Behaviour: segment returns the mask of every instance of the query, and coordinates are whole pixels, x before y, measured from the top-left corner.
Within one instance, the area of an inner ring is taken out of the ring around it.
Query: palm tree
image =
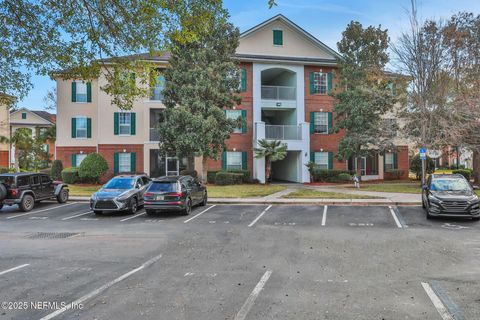
[[[27,153],[31,150],[33,146],[33,142],[31,130],[27,128],[19,128],[12,134],[10,138],[4,136],[0,136],[0,143],[6,143],[15,146],[15,168],[18,172],[20,168],[19,163],[21,152]]]
[[[270,181],[271,169],[271,163],[277,161],[282,160],[286,157],[287,153],[287,144],[281,142],[277,140],[271,140],[261,139],[257,142],[260,148],[254,148],[255,158],[265,158],[265,175],[266,181]]]

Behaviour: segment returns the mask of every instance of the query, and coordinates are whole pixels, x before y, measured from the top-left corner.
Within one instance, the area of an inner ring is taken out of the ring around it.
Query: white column
[[[262,183],[265,183],[266,179],[265,178],[265,159],[263,158],[255,158],[254,156],[253,163],[253,174],[254,178],[259,180],[261,184]],[[255,123],[254,124],[255,128],[254,141],[254,147],[258,147],[257,141],[261,139],[265,138],[265,123],[263,122],[257,122]]]

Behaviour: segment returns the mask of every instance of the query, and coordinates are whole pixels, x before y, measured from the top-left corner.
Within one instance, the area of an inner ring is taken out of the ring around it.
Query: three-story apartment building
[[[234,132],[226,143],[227,148],[218,161],[209,160],[208,169],[247,169],[261,182],[265,181],[265,160],[254,158],[253,149],[259,139],[281,140],[289,146],[286,158],[273,164],[272,171],[274,179],[297,182],[309,182],[310,176],[306,164],[310,161],[316,162],[321,168],[345,170],[359,168],[366,179],[383,179],[387,171],[402,170],[408,175],[408,147],[402,145],[384,156],[378,155],[346,161],[338,161],[335,156],[343,133],[330,133],[334,124],[333,99],[328,94],[337,82],[337,53],[281,14],[270,19],[242,33],[236,55],[242,70],[241,92],[242,104],[225,112],[228,117],[244,119],[243,125]],[[175,175],[185,166],[185,161],[163,155],[158,152],[158,136],[155,129],[156,124],[163,119],[162,81],[153,89],[150,99],[135,102],[132,111],[125,112],[111,105],[111,98],[99,88],[105,84],[105,79],[101,77],[88,83],[79,80],[69,81],[57,79],[58,104],[57,141],[57,158],[62,160],[65,166],[77,166],[89,152],[100,152],[108,162],[110,176],[119,172],[145,172],[151,176]],[[167,68],[169,55],[157,57],[141,55],[126,58],[147,59],[158,64],[159,68]],[[195,161],[195,168],[201,172],[201,161]]]

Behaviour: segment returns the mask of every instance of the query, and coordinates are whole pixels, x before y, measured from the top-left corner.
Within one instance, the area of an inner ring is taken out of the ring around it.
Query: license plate
[[[162,195],[157,195],[155,199],[158,200],[164,200],[164,196]]]

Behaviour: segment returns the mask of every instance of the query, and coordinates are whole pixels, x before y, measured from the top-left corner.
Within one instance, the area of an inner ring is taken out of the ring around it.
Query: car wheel
[[[94,214],[97,215],[103,214],[102,213],[102,211],[98,210],[94,210]]]
[[[31,211],[34,207],[34,203],[35,203],[34,199],[30,194],[29,196],[28,194],[23,197],[19,206],[21,211],[28,212],[26,211]]]
[[[62,188],[60,192],[57,196],[57,202],[60,203],[66,203],[68,200],[69,194],[67,190],[63,188]]]
[[[428,220],[435,218],[430,214],[429,210],[429,206],[428,203],[425,207],[426,215],[426,219],[430,219]]]
[[[130,202],[130,206],[129,213],[135,214],[137,212],[138,208],[138,202],[136,198],[132,198]]]
[[[4,200],[7,195],[7,189],[4,184],[1,184],[0,182],[0,200]]]
[[[205,206],[207,205],[208,197],[207,192],[205,192],[202,202],[201,201],[200,206]]]
[[[3,207],[3,204],[0,204],[0,211]]]
[[[192,207],[192,203],[190,198],[189,197],[186,201],[185,205],[185,209],[183,210],[183,214],[185,215],[189,215],[191,213]]]
[[[423,197],[422,198],[422,208],[426,209],[426,207]]]
[[[151,215],[150,216],[155,214],[155,210],[147,209],[145,210],[147,215]]]

